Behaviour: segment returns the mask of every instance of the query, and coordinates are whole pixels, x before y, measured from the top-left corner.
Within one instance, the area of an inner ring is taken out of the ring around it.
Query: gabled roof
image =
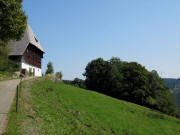
[[[23,54],[25,51],[28,45],[33,45],[37,47],[37,48],[43,52],[44,52],[44,50],[41,45],[33,31],[29,24],[27,24],[26,32],[24,33],[24,37],[19,41],[13,41],[10,43],[12,47],[12,51],[11,51],[10,55],[23,55]]]

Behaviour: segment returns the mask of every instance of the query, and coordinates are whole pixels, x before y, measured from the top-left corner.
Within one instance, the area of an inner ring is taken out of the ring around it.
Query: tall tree
[[[98,91],[102,93],[106,93],[108,89],[108,86],[106,85],[109,85],[107,75],[109,71],[110,67],[108,62],[103,60],[102,58],[98,58],[98,59],[91,61],[86,67],[85,71],[84,76],[86,76],[86,84],[88,89],[90,89]]]
[[[6,69],[7,72],[7,69],[9,60],[8,59],[8,55],[10,51],[9,46],[8,44],[10,40],[20,40],[23,35],[23,34],[25,31],[27,23],[27,18],[22,10],[22,0],[0,0],[0,69],[1,71]]]
[[[126,63],[123,68],[122,72],[123,76],[123,82],[122,80],[123,86],[123,92],[128,93],[128,94],[127,98],[125,95],[126,100],[128,100],[135,103],[139,104],[144,105],[146,101],[146,99],[150,94],[151,93],[148,87],[148,77],[149,73],[144,67],[139,64],[135,62],[129,62],[131,63]]]
[[[46,75],[47,74],[53,74],[54,72],[52,61],[51,63],[50,61],[47,65]]]
[[[22,10],[22,1],[24,0],[0,0],[0,41],[1,39],[0,46],[5,45],[11,40],[20,40],[23,35],[23,34],[25,31],[27,23],[27,18],[25,14]]]

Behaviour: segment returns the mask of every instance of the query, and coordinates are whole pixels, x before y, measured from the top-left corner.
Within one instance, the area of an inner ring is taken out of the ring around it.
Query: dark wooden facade
[[[41,68],[41,64],[42,66],[41,61],[41,60],[43,57],[43,52],[38,49],[38,48],[33,45],[28,45],[28,47],[26,49],[22,58],[22,62],[24,62],[28,64],[36,67]]]

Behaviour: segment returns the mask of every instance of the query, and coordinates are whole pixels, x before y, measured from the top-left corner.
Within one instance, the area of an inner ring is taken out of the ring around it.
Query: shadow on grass
[[[161,119],[163,120],[168,119],[162,114],[150,113],[149,113],[146,115],[150,118],[157,119]]]
[[[139,135],[139,134],[133,131],[125,130],[123,130],[122,133],[122,135]]]

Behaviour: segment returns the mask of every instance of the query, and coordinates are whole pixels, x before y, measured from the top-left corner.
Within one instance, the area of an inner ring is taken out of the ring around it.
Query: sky
[[[160,76],[164,78],[180,78],[180,0],[50,0],[24,0],[23,5],[23,9],[28,17],[28,22],[36,34],[46,53],[45,53],[43,61],[43,72],[45,72],[47,64],[50,60],[53,64],[55,72],[61,71],[63,74],[63,79],[73,80],[75,77],[84,78],[82,74],[85,72],[86,65],[92,60],[101,57],[107,60],[111,59],[113,57],[119,57],[121,60],[130,62],[135,61],[146,67],[149,71],[153,70],[157,70]]]

